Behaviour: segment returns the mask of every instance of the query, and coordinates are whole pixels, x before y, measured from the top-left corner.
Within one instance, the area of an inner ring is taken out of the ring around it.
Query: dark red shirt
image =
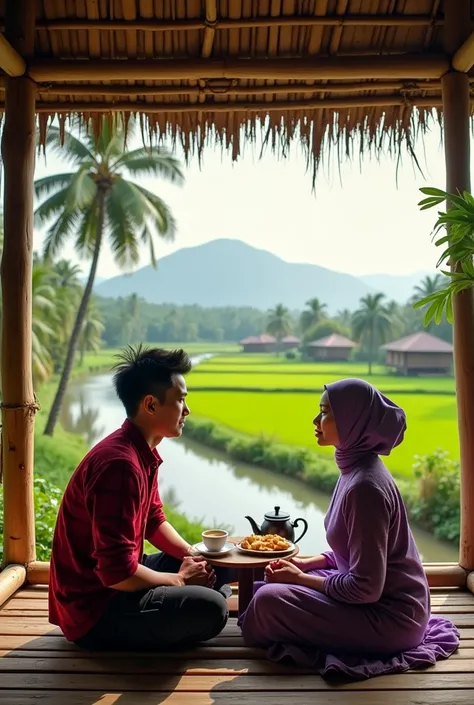
[[[158,468],[162,461],[156,450],[151,450],[141,432],[127,419],[122,427],[101,441],[88,453],[71,477],[60,505],[52,547],[49,596],[49,620],[61,628],[67,639],[76,640],[87,634],[104,612],[115,591],[110,587],[132,576],[142,559],[144,540],[152,538],[160,525],[166,520],[158,491]]]

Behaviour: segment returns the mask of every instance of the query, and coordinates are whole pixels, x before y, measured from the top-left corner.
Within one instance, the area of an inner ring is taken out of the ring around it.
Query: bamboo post
[[[469,289],[455,296],[453,301],[454,323],[453,333],[454,345],[454,363],[460,446],[461,474],[461,508],[460,565],[469,572],[474,569],[474,368],[474,289]],[[446,174],[446,188],[448,192],[470,191],[470,103],[469,80],[467,74],[451,71],[442,77]],[[445,6],[445,31],[444,42],[447,53],[452,57],[469,34],[470,0],[450,0]]]
[[[2,409],[2,443],[4,514],[4,560],[6,564],[16,563],[26,565],[35,559],[34,503],[33,498],[33,441],[35,402],[32,379],[31,329],[33,206],[33,189],[35,146],[35,85],[28,77],[5,78],[5,120],[2,143],[2,152],[4,167],[4,243],[1,267],[1,280],[3,301],[1,353]],[[23,57],[32,56],[34,48],[35,3],[24,0],[6,3],[6,37],[16,51]]]

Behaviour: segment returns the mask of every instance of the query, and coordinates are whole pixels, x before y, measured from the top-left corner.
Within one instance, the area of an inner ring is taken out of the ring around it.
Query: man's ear
[[[152,395],[148,395],[144,398],[143,403],[144,408],[148,413],[152,414],[155,412],[156,408],[156,400]]]

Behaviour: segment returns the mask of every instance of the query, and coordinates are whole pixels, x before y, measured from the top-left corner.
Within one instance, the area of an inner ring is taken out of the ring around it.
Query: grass
[[[349,372],[345,370],[323,371],[319,368],[311,372],[298,366],[295,370],[282,368],[275,369],[270,365],[265,369],[246,368],[230,371],[210,368],[204,363],[189,376],[188,385],[191,391],[201,388],[230,387],[234,388],[259,389],[303,389],[321,392],[325,384],[338,380],[342,377],[355,376],[365,378],[383,392],[404,391],[408,393],[426,393],[455,394],[454,378],[429,378],[411,379],[404,377],[376,375],[369,377],[365,374]]]
[[[318,410],[319,395],[325,383],[350,376],[365,378],[389,396],[404,409],[407,415],[408,427],[404,443],[386,459],[387,465],[393,473],[403,477],[411,477],[414,456],[431,454],[439,448],[446,450],[456,459],[459,455],[456,402],[453,378],[411,378],[392,375],[384,366],[374,367],[374,374],[368,378],[366,363],[302,363],[298,361],[288,361],[274,355],[243,355],[237,356],[220,356],[202,364],[189,376],[188,385],[191,392],[189,400],[192,411],[198,416],[219,423],[232,430],[252,436],[264,435],[282,444],[304,448],[330,457],[334,449],[317,447],[314,439],[312,421]],[[275,389],[288,390],[280,393],[270,391]]]
[[[173,342],[169,343],[165,342],[158,342],[156,343],[146,343],[146,347],[161,347],[167,349],[175,349],[184,348],[189,355],[198,355],[204,353],[213,353],[225,355],[238,352],[239,346],[235,343],[191,343]],[[122,349],[105,349],[101,350],[96,353],[87,353],[84,357],[84,362],[81,367],[77,366],[74,373],[78,374],[83,370],[84,375],[91,371],[104,370],[110,370],[117,362],[116,355],[120,353]]]

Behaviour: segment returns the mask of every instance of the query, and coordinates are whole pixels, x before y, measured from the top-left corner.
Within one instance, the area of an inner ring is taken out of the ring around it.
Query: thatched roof
[[[266,334],[262,334],[257,336],[252,336],[242,339],[240,342],[241,345],[245,345],[249,344],[256,345],[265,345],[272,344],[276,343],[276,338],[270,335]]]
[[[356,347],[356,343],[344,336],[333,332],[333,334],[317,340],[308,343],[308,347],[321,348],[351,349]]]
[[[364,2],[344,0],[225,0],[174,0],[68,1],[38,0],[34,56],[26,62],[28,74],[39,84],[38,110],[43,128],[47,117],[77,112],[86,118],[110,111],[145,115],[151,129],[182,141],[186,153],[201,150],[207,140],[217,140],[231,147],[234,159],[240,154],[242,139],[254,139],[261,127],[264,144],[285,155],[291,138],[297,136],[306,150],[309,165],[316,166],[325,148],[337,145],[339,153],[351,153],[354,134],[364,136],[356,149],[377,151],[384,148],[397,153],[403,140],[412,140],[414,126],[425,125],[429,109],[441,106],[440,77],[449,70],[450,60],[443,53],[443,22],[439,0],[373,0]]]
[[[449,343],[424,331],[421,331],[382,345],[381,348],[389,352],[431,353],[453,353],[453,346]]]

